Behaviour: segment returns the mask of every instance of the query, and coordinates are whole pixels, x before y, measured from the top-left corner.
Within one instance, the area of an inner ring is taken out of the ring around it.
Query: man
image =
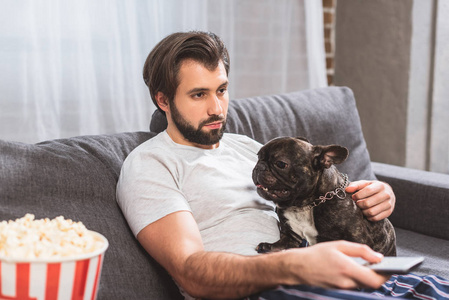
[[[281,252],[259,255],[254,250],[259,242],[273,242],[279,239],[278,225],[273,206],[258,196],[251,179],[251,171],[255,164],[260,144],[246,137],[233,134],[224,134],[229,97],[228,92],[229,57],[226,49],[220,39],[213,34],[201,32],[174,33],[161,41],[148,56],[143,72],[145,82],[149,88],[152,99],[157,107],[166,114],[168,125],[165,131],[136,148],[124,162],[117,189],[118,202],[134,234],[149,254],[165,268],[177,283],[184,294],[200,298],[240,298],[279,286],[304,284],[328,288],[354,289],[360,287],[379,288],[387,278],[355,263],[349,256],[360,257],[372,263],[380,261],[382,256],[363,245],[342,241],[323,243],[305,248],[291,249]],[[357,181],[347,187],[347,191],[354,194],[354,200],[370,220],[375,221],[388,217],[394,209],[395,196],[389,185],[376,181]]]

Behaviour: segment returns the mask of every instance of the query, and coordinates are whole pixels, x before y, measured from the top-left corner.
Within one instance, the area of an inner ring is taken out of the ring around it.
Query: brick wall
[[[335,40],[335,33],[334,35],[335,27],[335,11],[337,3],[337,0],[322,0],[323,4],[323,11],[324,33],[324,37],[326,57],[326,65],[327,77],[328,85],[333,85],[334,69],[334,62]]]

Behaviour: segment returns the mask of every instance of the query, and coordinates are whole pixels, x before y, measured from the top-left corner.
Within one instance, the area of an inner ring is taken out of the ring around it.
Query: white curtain
[[[448,129],[449,111],[449,87],[448,83],[449,73],[449,17],[449,1],[413,0],[413,29],[411,49],[411,62],[409,86],[409,98],[408,109],[406,166],[414,168],[449,174],[449,133]]]
[[[431,116],[430,149],[430,170],[437,172],[441,172],[449,174],[449,133],[448,129],[449,121],[449,87],[448,83],[449,79],[449,21],[448,17],[449,11],[449,1],[437,1],[436,4],[437,17],[435,29],[435,40],[433,80],[431,104]]]
[[[120,0],[1,0],[0,16],[0,139],[27,142],[33,142],[79,135],[110,133],[128,131],[147,130],[151,114],[155,110],[141,75],[144,62],[149,52],[158,41],[172,32],[191,30],[210,30],[221,36],[228,48],[231,58],[230,89],[231,99],[257,95],[270,94],[326,86],[325,65],[321,1],[309,0]]]

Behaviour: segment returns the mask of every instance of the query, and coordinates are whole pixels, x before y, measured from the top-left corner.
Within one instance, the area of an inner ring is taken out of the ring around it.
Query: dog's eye
[[[287,163],[280,161],[276,161],[275,164],[278,168],[283,169],[285,169],[288,165]]]

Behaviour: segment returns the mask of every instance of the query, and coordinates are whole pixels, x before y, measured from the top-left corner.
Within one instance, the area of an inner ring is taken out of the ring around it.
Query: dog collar
[[[346,198],[346,194],[345,189],[348,185],[349,184],[348,175],[346,174],[340,173],[340,175],[344,180],[342,184],[334,190],[332,191],[327,192],[324,196],[321,196],[313,201],[312,203],[305,207],[303,208],[308,210],[312,209],[317,206],[324,203],[329,200],[333,199],[335,196],[340,199],[342,199]]]

